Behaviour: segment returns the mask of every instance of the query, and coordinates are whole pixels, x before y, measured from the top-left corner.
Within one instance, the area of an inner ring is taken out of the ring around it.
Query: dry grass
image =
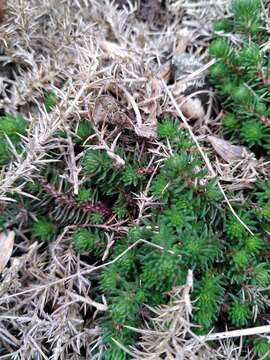
[[[72,123],[81,118],[90,119],[95,125],[95,135],[99,140],[100,145],[114,161],[117,167],[124,166],[123,160],[113,152],[121,136],[121,126],[133,129],[133,133],[145,138],[154,137],[157,118],[161,116],[178,116],[173,102],[166,90],[165,82],[182,110],[186,100],[181,92],[189,85],[203,80],[207,66],[207,45],[211,37],[211,22],[221,16],[229,1],[168,1],[169,16],[161,19],[158,12],[154,14],[153,23],[142,23],[138,14],[138,6],[129,1],[121,9],[117,4],[107,0],[8,0],[6,17],[0,25],[0,112],[14,114],[20,111],[30,122],[30,130],[27,137],[23,139],[24,150],[9,167],[3,170],[0,177],[0,199],[4,202],[10,201],[9,194],[22,194],[22,188],[16,184],[18,179],[30,180],[46,165],[45,154],[54,149],[63,149],[67,170],[66,179],[76,195],[81,184],[79,161],[83,153],[75,156],[72,143],[64,144],[55,135],[59,129],[70,131]],[[101,331],[95,323],[95,311],[106,311],[106,298],[101,305],[91,300],[91,276],[101,268],[85,263],[69,246],[71,230],[70,225],[58,239],[46,248],[32,243],[24,234],[22,225],[26,215],[22,212],[17,216],[21,224],[17,231],[22,240],[15,248],[17,255],[12,256],[10,266],[5,270],[0,288],[0,346],[17,359],[102,359]],[[185,286],[172,293],[172,306],[155,310],[154,330],[141,331],[142,337],[138,349],[132,352],[136,359],[160,359],[165,350],[166,359],[241,359],[241,345],[236,345],[232,340],[222,343],[215,352],[196,338],[191,329],[187,287]],[[206,143],[204,150],[209,153],[214,171],[219,175],[222,185],[233,190],[251,186],[257,177],[263,178],[269,174],[268,164],[261,160],[247,168],[246,159],[228,164],[214,152],[210,145]],[[219,127],[220,113],[213,119],[210,101],[203,117],[192,123],[192,130],[198,140],[203,140]],[[194,73],[182,68],[175,79],[173,75],[172,59],[186,52],[192,54],[202,66]],[[62,100],[54,111],[48,114],[43,104],[44,93],[53,89]],[[105,228],[108,238],[108,248],[103,257],[104,261],[113,240],[114,232],[126,232],[126,224],[112,222]],[[147,190],[136,199],[139,210],[138,222],[148,207],[152,205]],[[167,155],[154,139],[152,149],[154,161],[163,161]],[[159,342],[164,336],[164,322],[169,318],[174,328],[166,333],[166,342]],[[99,121],[105,116],[108,123],[116,126],[110,135]],[[172,335],[175,342],[172,348],[168,345]],[[89,354],[95,347],[99,349],[96,355]],[[247,354],[246,359],[252,360],[252,354]],[[57,310],[50,312],[52,303]]]

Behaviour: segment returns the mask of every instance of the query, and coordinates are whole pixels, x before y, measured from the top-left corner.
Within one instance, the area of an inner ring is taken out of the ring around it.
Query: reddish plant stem
[[[148,174],[152,174],[155,170],[155,168],[153,167],[147,168],[141,167],[143,168],[138,168],[137,171],[138,174],[143,174],[141,175]]]
[[[81,209],[87,212],[99,212],[104,215],[106,216],[111,214],[111,210],[107,207],[101,202],[91,203],[93,202],[78,203],[74,198],[70,192],[64,193],[61,192],[55,188],[56,187],[47,181],[47,180],[40,176],[36,177],[43,189],[51,196],[55,199],[55,201],[61,204],[70,206],[71,207],[77,209]]]

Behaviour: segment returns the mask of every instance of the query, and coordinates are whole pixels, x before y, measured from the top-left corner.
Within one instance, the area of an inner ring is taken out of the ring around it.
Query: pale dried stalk
[[[79,295],[70,291],[67,291],[67,294],[76,301],[88,304],[89,305],[96,308],[98,311],[102,311],[103,312],[108,310],[108,306],[105,304],[101,304],[91,299],[90,297],[82,296]]]
[[[15,236],[15,232],[14,231],[10,231],[7,233],[4,232],[0,233],[0,250],[1,248],[0,257],[0,274],[2,273],[6,266],[9,260],[13,250]]]
[[[226,339],[230,338],[246,336],[257,335],[265,334],[270,333],[270,325],[266,325],[264,326],[260,326],[251,328],[241,329],[231,331],[227,331],[218,333],[214,333],[202,336],[198,336],[201,341],[209,341]]]

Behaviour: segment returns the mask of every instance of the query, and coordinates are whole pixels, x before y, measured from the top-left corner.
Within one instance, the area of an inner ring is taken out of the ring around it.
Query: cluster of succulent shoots
[[[270,155],[270,133],[269,129],[270,121],[270,63],[268,51],[264,46],[269,37],[264,22],[262,4],[261,0],[233,0],[231,5],[232,17],[218,21],[214,25],[214,32],[216,37],[210,45],[209,50],[210,56],[216,59],[216,63],[210,68],[210,79],[217,89],[225,109],[225,114],[223,118],[223,129],[224,135],[236,142],[240,142],[244,145],[248,147],[260,157]]]
[[[193,269],[194,283],[193,301],[196,300],[193,321],[200,326],[195,331],[200,334],[205,334],[212,328],[224,330],[224,323],[231,329],[263,324],[264,313],[268,311],[268,306],[261,293],[259,289],[268,286],[270,282],[270,268],[267,255],[270,248],[268,237],[269,219],[263,210],[270,188],[270,182],[260,184],[247,203],[238,210],[238,214],[256,235],[251,235],[237,220],[226,206],[220,202],[222,197],[214,180],[202,184],[201,180],[205,178],[205,171],[197,171],[203,167],[187,135],[178,128],[177,122],[165,120],[158,124],[158,133],[160,141],[164,141],[164,146],[169,143],[173,153],[165,162],[154,179],[150,191],[154,198],[163,204],[162,208],[153,208],[150,215],[140,225],[130,229],[127,236],[121,237],[113,248],[111,255],[112,260],[119,256],[125,249],[141,239],[149,242],[133,248],[117,262],[105,268],[100,275],[99,284],[99,292],[105,295],[109,306],[108,311],[100,320],[105,332],[104,341],[109,343],[105,359],[127,359],[127,356],[112,339],[126,346],[133,345],[136,340],[136,333],[125,326],[139,327],[145,310],[144,303],[153,306],[166,303],[168,290],[175,286],[184,283],[189,269]],[[253,337],[254,350],[261,356],[269,351],[270,347],[266,339]],[[254,209],[253,202],[261,205]],[[157,245],[162,251],[148,244]]]
[[[126,234],[115,234],[115,243],[110,249],[109,260],[117,260],[96,274],[92,282],[92,295],[99,303],[104,295],[108,305],[108,310],[96,318],[104,333],[103,340],[106,347],[105,360],[128,359],[128,355],[118,346],[117,342],[125,346],[136,345],[139,336],[128,327],[142,327],[146,304],[152,306],[164,304],[168,301],[168,293],[173,287],[184,284],[189,269],[193,269],[194,283],[192,298],[195,302],[193,321],[198,325],[197,334],[206,334],[210,329],[223,330],[225,325],[231,329],[264,324],[264,315],[268,310],[269,297],[266,290],[263,294],[259,290],[270,286],[270,267],[268,259],[270,251],[269,235],[270,227],[270,181],[259,184],[246,202],[237,212],[248,227],[255,233],[254,237],[242,226],[223,202],[215,180],[209,180],[205,168],[195,147],[184,130],[180,129],[178,120],[164,119],[159,122],[157,129],[159,143],[163,144],[167,157],[155,172],[147,170],[152,154],[148,150],[142,153],[133,151],[133,147],[120,142],[115,152],[125,161],[125,167],[119,170],[105,150],[88,149],[87,144],[91,144],[94,133],[90,121],[82,119],[73,124],[72,139],[79,149],[87,146],[80,163],[85,181],[80,187],[77,195],[73,195],[69,185],[62,181],[66,166],[59,161],[56,166],[51,162],[38,174],[33,174],[33,180],[24,185],[24,191],[34,196],[25,198],[14,194],[17,203],[6,207],[1,216],[1,228],[15,220],[15,212],[22,208],[36,215],[27,224],[30,238],[46,243],[62,233],[66,225],[72,225],[73,231],[69,245],[77,252],[86,255],[96,263],[101,262],[108,240],[104,229],[107,219],[112,217],[119,223],[123,222],[130,228]],[[5,116],[0,118],[1,140],[8,148],[6,161],[14,156],[12,148],[19,149],[28,122],[19,117]],[[134,193],[141,194],[147,188],[153,203],[139,219]],[[266,338],[254,337],[250,341],[260,357],[270,351]],[[49,112],[57,102],[57,97],[50,93],[45,104]],[[62,140],[66,135],[63,131],[57,134]]]

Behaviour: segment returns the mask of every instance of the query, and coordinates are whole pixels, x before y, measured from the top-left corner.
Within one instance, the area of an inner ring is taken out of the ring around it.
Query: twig
[[[70,167],[69,165],[70,176],[74,189],[74,195],[78,195],[79,191],[79,183],[78,174],[80,173],[80,169],[77,168],[76,161],[75,157],[74,146],[71,138],[69,134],[67,139],[68,141],[68,146],[70,158]]]
[[[124,87],[118,84],[117,85],[125,94],[127,98],[131,104],[135,113],[136,116],[137,126],[138,127],[140,128],[142,125],[142,119],[139,108],[138,107],[134,98]]]
[[[240,329],[231,331],[227,331],[223,332],[210,334],[202,336],[198,336],[201,341],[209,341],[225,339],[229,338],[246,336],[263,334],[268,333],[270,333],[270,325],[264,325],[266,326],[262,326],[244,329]]]
[[[67,293],[70,297],[79,302],[85,303],[91,306],[96,308],[97,310],[101,311],[105,311],[109,308],[108,307],[106,304],[102,304],[98,303],[90,298],[88,297],[82,296],[77,294],[70,291],[67,291]]]
[[[103,138],[103,137],[96,127],[93,124],[92,126],[100,142],[102,147],[98,146],[91,147],[94,149],[100,149],[102,148],[106,150],[107,154],[111,160],[113,160],[117,169],[123,169],[125,166],[125,162],[120,156],[115,153],[115,150],[117,143],[118,140],[121,135],[121,132],[116,136],[111,146],[112,147],[109,147]]]

